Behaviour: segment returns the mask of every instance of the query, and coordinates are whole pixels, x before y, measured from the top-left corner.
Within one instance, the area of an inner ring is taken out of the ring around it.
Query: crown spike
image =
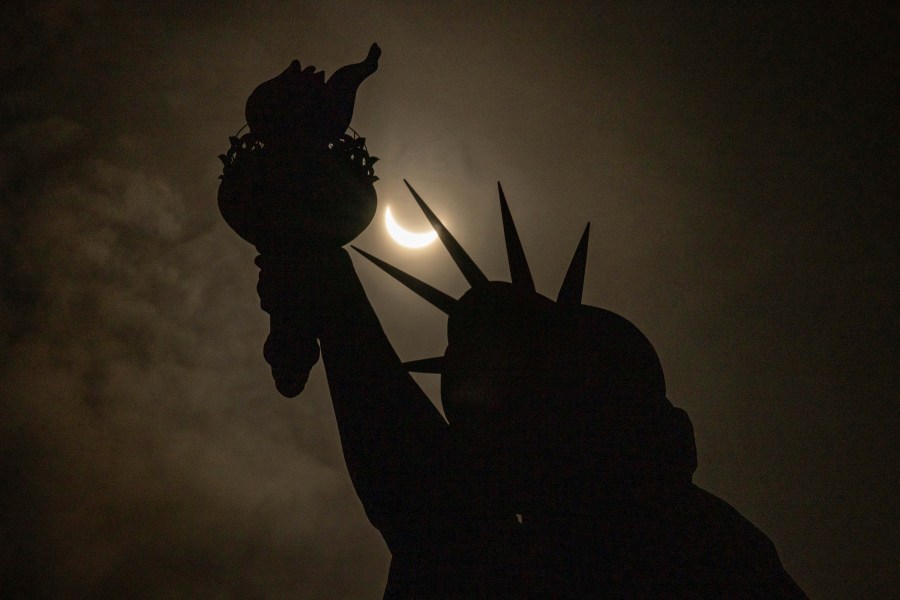
[[[415,293],[448,315],[457,301],[453,298],[445,293],[423,282],[416,278],[354,246],[350,246],[356,251]]]
[[[429,358],[416,360],[403,363],[403,367],[410,372],[427,373],[438,374],[442,373],[444,358],[443,356]]]
[[[500,181],[498,187],[503,228],[510,272],[513,285],[535,291],[534,282],[512,217]]]
[[[475,263],[412,187],[408,181],[404,179],[405,184],[453,259],[456,264],[468,282],[470,286],[474,287],[488,282],[487,278]]]
[[[587,251],[590,223],[588,223],[582,235],[574,255],[570,263],[562,285],[557,297],[557,303],[567,305],[580,305],[582,297],[587,255]]]

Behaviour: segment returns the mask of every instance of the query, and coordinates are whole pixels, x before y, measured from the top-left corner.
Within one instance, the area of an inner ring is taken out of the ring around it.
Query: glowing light
[[[387,207],[385,213],[385,224],[388,232],[393,239],[400,245],[410,248],[421,248],[426,246],[433,242],[437,237],[437,233],[432,229],[426,232],[420,233],[416,233],[408,231],[399,225],[394,218],[389,207]]]

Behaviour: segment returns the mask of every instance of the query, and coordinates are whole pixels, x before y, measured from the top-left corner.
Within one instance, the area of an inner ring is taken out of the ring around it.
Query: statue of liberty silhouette
[[[256,88],[247,103],[248,135],[232,138],[219,192],[219,205],[226,222],[259,250],[259,294],[272,326],[263,351],[279,391],[290,398],[301,393],[313,364],[323,360],[347,469],[370,522],[380,531],[393,557],[384,598],[806,598],[782,565],[770,540],[731,506],[691,482],[697,465],[693,429],[688,415],[667,400],[664,373],[654,347],[633,323],[609,310],[581,304],[590,229],[584,230],[555,300],[538,293],[507,201],[498,183],[499,205],[511,282],[490,281],[412,186],[405,184],[468,283],[469,289],[458,299],[354,246],[355,251],[449,317],[444,355],[402,363],[389,342],[343,247],[368,225],[375,211],[374,172],[364,139],[347,135],[357,87],[377,69],[380,50],[374,44],[365,61],[339,69],[326,84],[322,73],[294,62],[284,73]],[[440,373],[444,418],[414,381],[409,372]]]

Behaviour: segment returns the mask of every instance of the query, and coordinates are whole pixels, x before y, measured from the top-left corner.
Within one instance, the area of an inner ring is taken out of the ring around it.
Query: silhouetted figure
[[[805,598],[783,567],[769,539],[728,505],[692,484],[697,459],[689,416],[667,400],[662,368],[651,344],[632,323],[614,313],[580,304],[589,236],[586,228],[555,301],[535,293],[533,279],[501,188],[500,203],[512,283],[489,281],[419,196],[408,187],[472,288],[458,300],[360,250],[361,254],[448,315],[448,346],[443,356],[402,364],[387,339],[345,251],[330,238],[308,243],[260,241],[267,232],[259,229],[260,297],[274,324],[277,313],[290,322],[285,339],[267,341],[266,356],[277,379],[294,368],[294,381],[304,381],[318,354],[314,340],[319,340],[348,470],[370,521],[380,530],[393,556],[385,598]],[[410,376],[409,371],[439,372],[446,422]]]

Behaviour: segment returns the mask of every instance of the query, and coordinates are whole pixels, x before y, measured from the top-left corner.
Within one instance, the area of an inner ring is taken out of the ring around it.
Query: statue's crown
[[[404,180],[412,195],[471,287],[461,298],[457,299],[358,248],[354,249],[418,295],[448,315],[448,351],[442,356],[411,361],[403,364],[410,371],[444,375],[443,390],[447,380],[467,380],[476,372],[489,371],[512,384],[517,380],[552,382],[574,393],[565,395],[589,397],[597,392],[623,394],[630,396],[665,396],[664,378],[657,354],[648,340],[630,321],[610,311],[582,304],[590,224],[585,227],[555,301],[536,292],[533,278],[502,187],[498,184],[501,214],[511,282],[490,281],[409,183]],[[549,381],[524,371],[522,365],[546,365],[544,371],[551,374]]]

